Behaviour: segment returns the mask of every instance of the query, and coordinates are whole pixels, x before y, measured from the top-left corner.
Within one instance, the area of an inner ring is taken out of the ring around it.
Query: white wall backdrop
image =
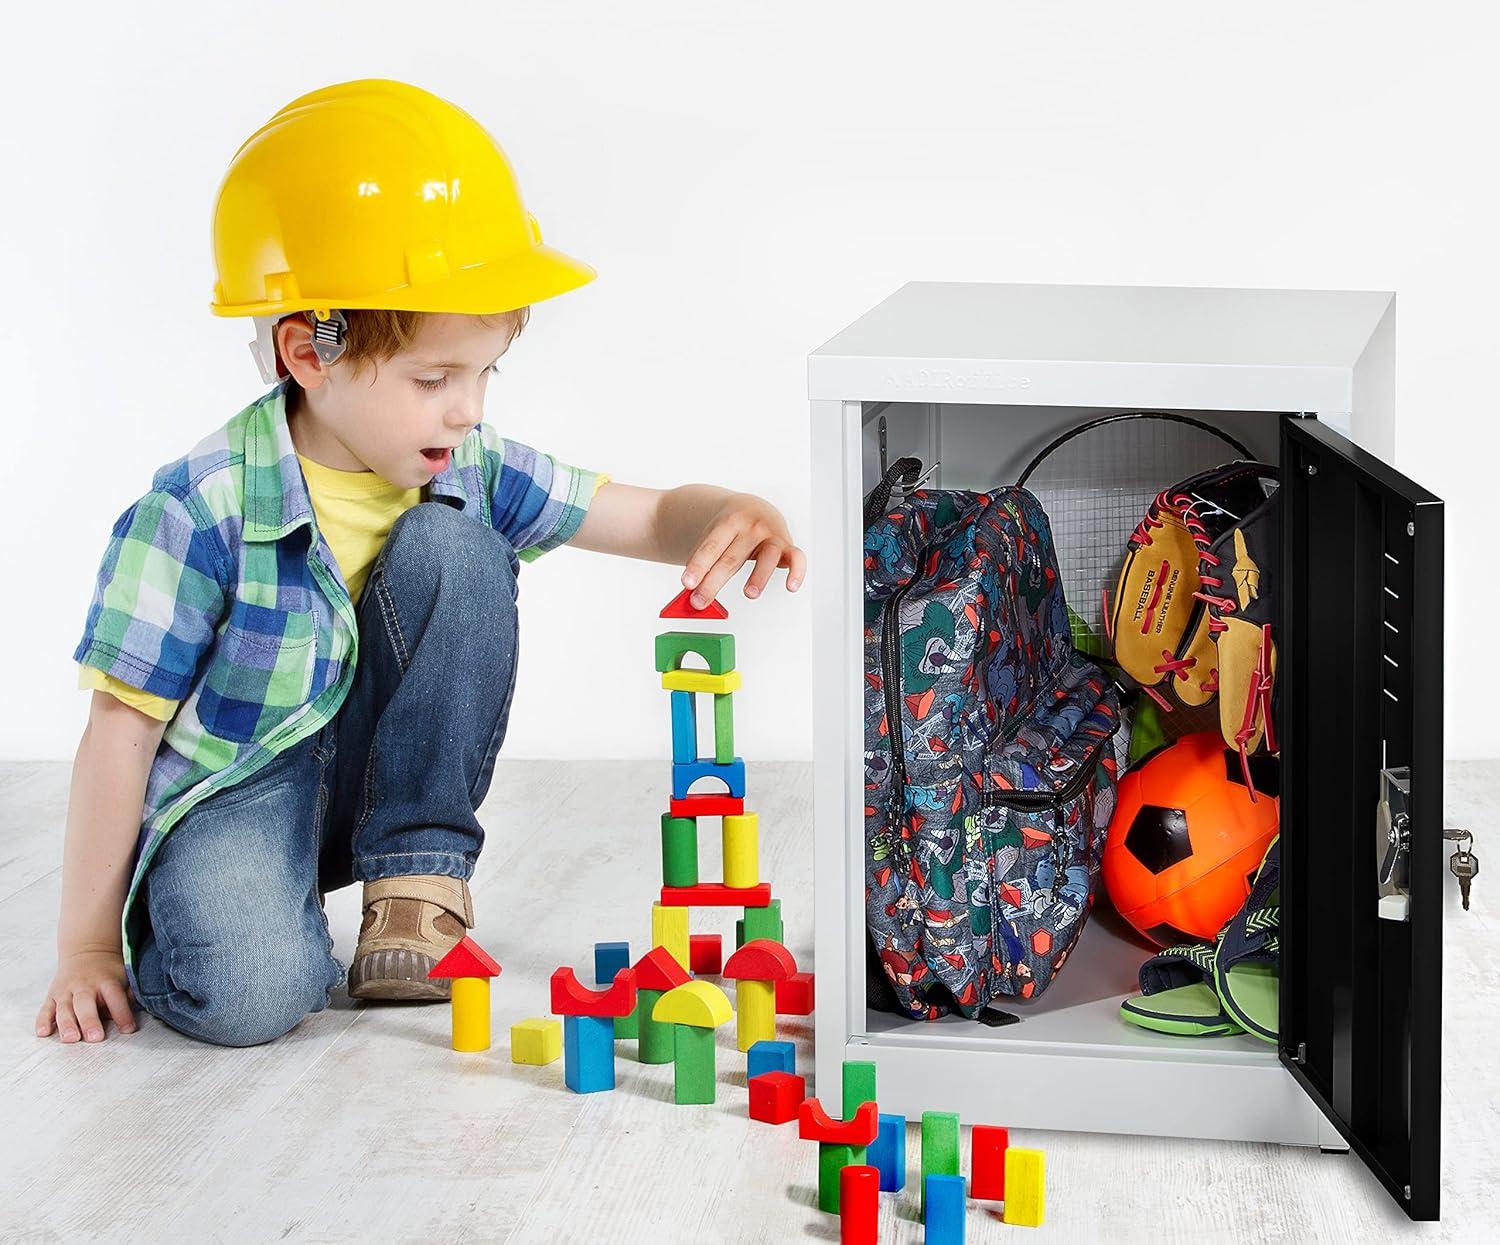
[[[370,75],[412,80],[472,111],[505,145],[548,239],[595,264],[599,281],[540,307],[490,392],[489,420],[516,438],[639,485],[711,481],[769,496],[806,541],[809,490],[804,355],[908,279],[1395,289],[1398,293],[1399,466],[1448,500],[1447,749],[1452,756],[1500,756],[1485,639],[1498,614],[1492,526],[1497,321],[1496,16],[1476,4],[1266,3],[1232,10],[1189,2],[947,5],[676,2],[447,4],[262,2],[247,5],[22,5],[6,16],[9,69],[0,81],[0,222],[6,282],[0,325],[6,391],[0,651],[7,655],[0,757],[71,757],[87,709],[71,661],[110,524],[165,463],[260,393],[245,323],[210,316],[209,213],[220,175],[238,143],[289,99],[315,86]],[[657,609],[677,588],[677,570],[562,549],[522,571],[522,662],[505,756],[666,757],[670,719],[650,659]],[[746,758],[809,757],[809,608],[816,564],[803,591],[751,602],[727,592],[746,677],[736,725]]]

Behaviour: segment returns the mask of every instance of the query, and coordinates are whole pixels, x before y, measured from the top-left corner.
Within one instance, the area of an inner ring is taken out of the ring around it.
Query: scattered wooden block
[[[613,1022],[611,1017],[588,1015],[565,1015],[563,1020],[565,1082],[571,1091],[581,1094],[613,1090],[615,1086],[614,1043]]]
[[[450,996],[452,1049],[462,1052],[486,1051],[491,1045],[491,1012],[489,979],[502,973],[501,966],[470,937],[466,935],[429,970],[428,978],[432,980],[447,979],[452,981]]]
[[[638,1060],[645,1064],[670,1064],[674,1057],[673,1025],[666,1023],[658,1023],[653,1018],[655,1006],[666,992],[691,980],[686,970],[664,947],[656,946],[638,961],[635,967],[639,990],[637,1009],[638,1021]]]
[[[921,1117],[921,1156],[922,1196],[925,1202],[927,1176],[932,1175],[956,1176],[959,1172],[959,1140],[960,1134],[959,1117],[956,1113],[924,1112]]]
[[[512,1063],[544,1067],[554,1062],[562,1055],[562,1025],[558,1020],[546,1018],[528,1018],[512,1025],[510,1031]]]
[[[779,1015],[808,1015],[813,1013],[815,988],[814,973],[795,973],[788,980],[776,982],[776,1009]]]
[[[719,975],[722,970],[722,939],[720,934],[690,934],[689,940],[690,950],[690,969],[694,975]]]
[[[680,1105],[713,1104],[716,1094],[716,1080],[714,1072],[714,1029],[729,1020],[732,1014],[727,996],[717,987],[705,981],[694,980],[674,988],[661,997],[653,1009],[653,1021],[674,1025],[674,1100]]]
[[[925,1241],[932,1245],[962,1245],[965,1240],[965,1215],[966,1211],[964,1181],[960,1175],[933,1174],[925,1175],[923,1183],[923,1213],[925,1229]]]
[[[1045,1156],[1041,1149],[1011,1147],[1005,1150],[1005,1191],[1004,1222],[1011,1225],[1035,1227],[1041,1226],[1044,1216],[1045,1188]]]
[[[857,1110],[866,1103],[876,1101],[876,1065],[870,1061],[855,1061],[845,1060],[842,1065],[842,1113],[845,1120],[852,1119]]]
[[[591,990],[579,983],[571,967],[564,966],[556,970],[550,980],[552,1013],[567,1016],[586,1016],[611,1019],[627,1015],[634,1009],[636,1001],[636,983],[634,971],[629,968],[619,970],[610,986],[603,990]]]
[[[868,1148],[868,1159],[880,1172],[880,1187],[882,1192],[899,1192],[904,1188],[906,1180],[906,1119],[905,1115],[881,1113],[878,1117],[878,1129],[876,1141]]]
[[[767,1072],[776,1071],[795,1073],[795,1047],[792,1042],[783,1041],[761,1040],[752,1045],[747,1052],[747,1079],[752,1079]]]
[[[844,1166],[840,1173],[840,1245],[876,1245],[878,1220],[879,1174],[874,1167],[866,1165]]]
[[[769,899],[763,906],[746,906],[744,913],[744,942],[762,939],[767,939],[781,943],[785,943],[781,903],[781,899]]]
[[[805,1078],[793,1073],[778,1070],[759,1074],[749,1079],[749,1114],[751,1119],[777,1125],[798,1119],[800,1107],[805,1098]]]
[[[606,986],[612,983],[620,970],[629,967],[631,962],[629,942],[596,942],[594,952],[595,974],[596,985]]]
[[[970,1196],[975,1199],[1001,1201],[1005,1200],[1005,1154],[1009,1144],[1008,1129],[1001,1127],[975,1125],[971,1130]]]
[[[737,950],[724,965],[723,977],[738,981],[736,999],[738,1048],[746,1052],[757,1042],[775,1039],[775,982],[789,978],[796,968],[795,959],[782,944],[768,940],[753,940]]]

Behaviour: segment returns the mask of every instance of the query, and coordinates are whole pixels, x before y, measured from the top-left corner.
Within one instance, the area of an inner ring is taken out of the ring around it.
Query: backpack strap
[[[868,529],[887,509],[892,493],[898,484],[905,489],[911,489],[922,474],[921,460],[915,457],[903,457],[890,465],[881,480],[871,491],[865,499],[863,514],[864,531]]]

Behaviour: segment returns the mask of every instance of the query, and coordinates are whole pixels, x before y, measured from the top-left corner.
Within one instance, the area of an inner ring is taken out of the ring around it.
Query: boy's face
[[[434,313],[423,317],[411,348],[377,365],[367,362],[357,374],[346,364],[323,365],[312,350],[307,325],[287,329],[291,341],[282,341],[282,358],[306,392],[305,411],[298,411],[294,440],[301,453],[329,467],[354,471],[369,469],[395,485],[408,488],[423,486],[451,464],[451,452],[481,420],[488,376],[510,342],[511,328],[508,317],[492,316],[488,326],[476,316]]]

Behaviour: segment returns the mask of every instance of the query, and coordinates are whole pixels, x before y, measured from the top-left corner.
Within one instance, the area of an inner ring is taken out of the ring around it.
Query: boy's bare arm
[[[60,912],[57,935],[58,969],[35,1023],[38,1036],[48,1036],[54,1027],[62,1041],[103,1040],[99,999],[123,1031],[136,1027],[126,991],[120,924],[149,773],[167,724],[131,707],[107,693],[96,690],[74,763],[65,835]]]

